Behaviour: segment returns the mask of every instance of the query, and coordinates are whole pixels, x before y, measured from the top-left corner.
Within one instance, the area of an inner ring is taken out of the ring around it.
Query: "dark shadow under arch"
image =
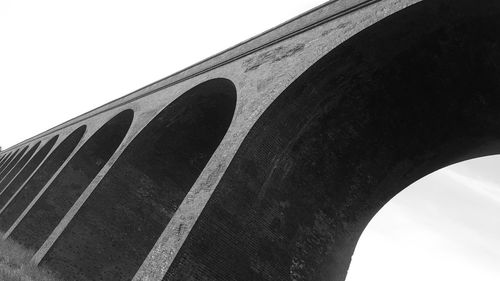
[[[0,160],[0,170],[3,165],[5,161],[8,157],[9,154],[7,153],[5,153]]]
[[[231,81],[224,79],[215,79],[200,84],[182,95],[169,105],[150,122],[130,144],[82,207],[40,263],[60,273],[67,280],[130,280],[133,276],[149,252],[222,139],[231,123],[236,104],[236,89]]]
[[[84,125],[76,129],[57,146],[54,150],[40,166],[18,193],[14,196],[8,204],[4,206],[0,214],[0,231],[5,233],[21,214],[34,198],[60,167],[78,144],[86,131],[86,126]]]
[[[2,158],[2,160],[0,162],[0,172],[5,162],[9,155],[7,152]]]
[[[344,280],[357,239],[372,216],[394,195],[414,181],[441,167],[466,159],[500,152],[500,1],[425,0],[377,23],[353,37],[321,59],[289,86],[266,111],[249,133],[165,276],[165,280]]]
[[[17,151],[16,154],[5,168],[0,174],[0,181],[3,181],[5,178],[13,168],[19,161],[25,152],[27,150],[28,146],[25,146],[25,147]]]
[[[46,156],[53,146],[57,140],[59,136],[54,136],[40,149],[26,165],[22,170],[4,190],[0,194],[0,210],[1,210],[14,193],[18,190],[21,186],[35,170]]]
[[[31,157],[37,149],[40,144],[40,142],[38,142],[23,156],[11,170],[0,182],[0,194],[4,189],[10,182],[18,173],[20,170],[26,163]]]
[[[118,114],[106,123],[86,141],[65,166],[46,190],[12,232],[9,237],[17,241],[29,249],[37,250],[43,243],[81,194],[111,157],[122,141],[128,131],[133,119],[134,113],[132,109],[127,109]]]
[[[15,154],[17,152],[10,152],[8,156],[6,158],[4,162],[0,168],[0,172],[4,172],[3,171],[10,161]]]

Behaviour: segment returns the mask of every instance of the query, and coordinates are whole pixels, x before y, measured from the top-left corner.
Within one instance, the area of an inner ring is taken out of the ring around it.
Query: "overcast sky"
[[[112,100],[120,97],[251,37],[324,2],[323,0],[183,1],[121,1],[102,0],[70,1],[0,0],[0,144],[4,149]],[[491,157],[442,170],[408,188],[394,199],[374,218],[359,242],[348,277],[348,281],[455,280],[500,280],[500,190],[499,157]]]
[[[92,0],[78,1],[56,0],[0,0],[0,144],[4,149],[112,100],[118,98],[273,27],[326,1],[323,0],[265,0],[239,1],[235,0],[187,1],[144,0],[140,1],[120,0]]]
[[[500,156],[489,156],[456,164],[437,171],[423,178],[404,190],[383,207],[370,223],[363,233],[357,245],[349,271],[347,281],[359,281],[363,280],[378,281],[431,281],[445,280],[462,281],[478,280],[485,281],[500,281]]]

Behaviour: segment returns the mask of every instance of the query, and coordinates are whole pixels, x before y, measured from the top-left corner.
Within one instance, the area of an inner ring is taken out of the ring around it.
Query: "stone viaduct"
[[[262,34],[181,71],[30,138],[0,153],[0,232],[36,252],[32,260],[59,273],[68,280],[344,280],[357,240],[370,219],[392,197],[414,181],[439,168],[459,161],[500,152],[500,0],[338,0],[328,2]]]

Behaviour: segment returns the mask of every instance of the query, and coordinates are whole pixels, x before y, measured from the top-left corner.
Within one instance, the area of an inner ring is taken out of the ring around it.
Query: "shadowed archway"
[[[11,197],[28,178],[35,170],[45,158],[48,153],[52,148],[59,136],[54,136],[40,149],[26,165],[23,169],[12,181],[0,194],[0,211]]]
[[[24,154],[26,151],[28,147],[29,146],[25,146],[25,147],[17,151],[16,154],[1,173],[0,174],[0,181],[3,181],[6,177],[12,170],[14,166],[18,163],[20,159]]]
[[[236,98],[236,89],[231,81],[224,79],[215,79],[203,83],[186,92],[161,111],[140,133],[130,144],[100,183],[46,255],[41,264],[59,272],[66,280],[130,280],[141,264],[168,223],[224,136],[231,122],[235,108]]]
[[[2,156],[0,160],[0,170],[5,161],[8,157],[8,155],[10,154],[6,153],[3,155]]]
[[[83,136],[86,130],[86,126],[84,125],[76,129],[57,146],[31,177],[11,199],[6,204],[0,211],[0,232],[6,232],[26,208],[38,193],[53,176],[77,145]]]
[[[13,152],[10,152],[8,156],[7,155],[6,159],[0,168],[0,172],[4,172],[3,171],[5,168],[10,162],[12,158],[17,152],[17,151]]]
[[[26,163],[31,157],[37,149],[40,144],[40,142],[38,142],[29,150],[24,155],[11,170],[0,182],[0,195],[4,190],[4,189],[18,173],[19,172],[21,168],[23,168]]]
[[[323,57],[295,81],[276,99],[250,131],[166,274],[165,280],[344,280],[356,242],[371,217],[393,196],[414,181],[439,168],[458,161],[500,152],[500,1],[470,1],[426,0],[391,16],[362,31]]]
[[[11,233],[9,237],[24,245],[26,248],[35,250],[39,248],[85,189],[94,178],[118,147],[127,133],[133,119],[134,114],[132,110],[128,109],[123,111],[104,124],[101,128],[90,137],[69,161],[37,201]]]

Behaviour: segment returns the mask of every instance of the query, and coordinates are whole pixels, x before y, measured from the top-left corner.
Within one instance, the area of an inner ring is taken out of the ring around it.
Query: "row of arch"
[[[213,79],[197,86],[185,93],[165,108],[144,127],[127,147],[46,255],[42,262],[68,280],[126,280],[131,279],[161,233],[189,189],[224,136],[232,120],[236,101],[236,90],[231,81],[224,79]],[[9,158],[1,175],[0,186],[0,231],[29,249],[38,250],[85,189],[113,155],[125,137],[134,119],[134,111],[128,108],[110,119],[82,144],[87,129],[85,125],[78,127],[56,146],[58,136],[54,136],[42,144],[38,142],[32,146],[27,146],[1,158]]]
[[[163,280],[344,280],[358,237],[370,219],[392,197],[414,181],[439,168],[463,160],[500,152],[500,38],[500,4],[494,1],[424,0],[363,30],[323,57],[292,83],[271,105],[251,128],[165,276]],[[128,145],[40,262],[59,272],[68,280],[130,280],[228,130],[235,110],[236,90],[232,82],[225,79],[214,79],[196,86],[161,111]],[[78,128],[49,153],[56,140],[42,144],[12,152],[0,158],[0,186],[6,185],[0,195],[0,230],[30,248],[38,248],[119,146],[133,121],[133,110],[125,110],[107,122],[61,167],[85,134],[85,125]],[[9,173],[18,167],[17,177]]]

